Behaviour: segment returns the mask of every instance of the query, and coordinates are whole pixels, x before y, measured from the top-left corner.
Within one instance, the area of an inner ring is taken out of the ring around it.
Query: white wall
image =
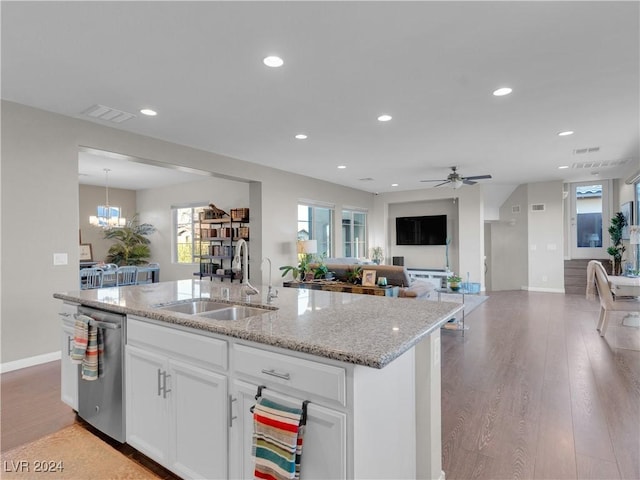
[[[244,208],[250,206],[249,183],[210,177],[202,180],[160,188],[140,190],[137,193],[137,207],[141,214],[140,218],[141,222],[152,224],[158,230],[150,236],[151,261],[159,263],[161,268],[161,281],[176,280],[193,277],[193,273],[199,271],[199,266],[195,264],[178,264],[173,262],[172,255],[175,245],[172,212],[172,206],[201,205],[207,205],[212,203],[229,213],[232,208]]]
[[[180,165],[217,173],[226,178],[250,181],[248,206],[256,221],[251,224],[251,272],[259,276],[251,281],[259,283],[260,262],[265,255],[271,257],[276,277],[278,266],[291,263],[296,257],[295,247],[298,199],[305,198],[334,203],[338,213],[344,205],[358,206],[374,212],[373,196],[368,193],[257,165],[247,162],[126,132],[96,123],[59,115],[10,102],[2,101],[2,166],[1,187],[2,270],[0,275],[2,336],[0,360],[3,364],[59,351],[59,301],[52,297],[54,292],[76,290],[78,281],[78,238],[79,220],[78,151],[81,146],[123,154],[173,165]],[[53,253],[68,253],[68,265],[53,266]],[[336,215],[336,244],[340,244],[339,215]],[[148,217],[140,211],[142,221]]]
[[[104,229],[93,226],[89,223],[89,217],[96,214],[96,205],[105,205],[105,187],[101,187],[89,185],[79,185],[79,195],[78,218],[81,238],[83,244],[92,244],[93,259],[100,262],[106,260],[108,250],[114,241],[104,239]],[[137,213],[136,204],[136,191],[123,189],[109,188],[109,203],[113,206],[117,206],[121,208],[122,215],[129,221]]]
[[[396,245],[396,218],[406,216],[447,215],[447,237],[451,239],[449,247],[449,269],[455,272],[459,272],[458,253],[458,203],[450,199],[446,200],[430,200],[389,204],[387,231],[388,235],[387,244],[391,246],[388,251],[387,262],[391,263],[392,256],[404,256],[404,266],[409,268],[440,269],[445,269],[446,246],[437,245]]]
[[[389,239],[396,240],[389,232],[389,225],[392,220],[389,214],[390,205],[437,200],[443,200],[453,203],[453,198],[456,198],[458,212],[457,227],[457,258],[450,256],[450,260],[466,278],[467,271],[471,281],[480,283],[484,289],[484,212],[483,193],[484,185],[478,184],[473,186],[465,186],[457,190],[446,188],[428,188],[410,191],[386,193],[375,196],[374,210],[375,214],[370,217],[370,226],[375,235],[373,244],[384,245],[385,254],[395,250]],[[444,249],[440,261],[444,266]],[[418,267],[425,267],[431,265],[414,265]]]
[[[563,186],[561,181],[556,182],[548,182],[532,183],[527,185],[528,215],[528,242],[529,248],[527,289],[531,290],[564,293],[564,260],[563,247],[564,243],[563,226],[564,215],[562,193]],[[545,211],[531,211],[531,204],[544,204]]]

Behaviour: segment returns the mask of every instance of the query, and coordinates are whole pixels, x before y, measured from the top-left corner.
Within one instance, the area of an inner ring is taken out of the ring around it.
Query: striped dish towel
[[[92,381],[103,375],[102,366],[103,368],[103,355],[104,347],[102,330],[93,325],[89,324],[88,329],[88,342],[85,356],[82,363],[82,379]]]
[[[88,342],[88,337],[89,323],[92,319],[85,315],[79,314],[75,315],[73,348],[70,356],[72,363],[81,364],[83,361],[86,353]]]
[[[258,479],[275,480],[281,480],[299,478],[300,472],[300,465],[304,427],[300,425],[303,413],[302,408],[293,408],[284,406],[260,396],[254,409],[254,428],[252,454],[255,458],[255,466],[254,477]]]

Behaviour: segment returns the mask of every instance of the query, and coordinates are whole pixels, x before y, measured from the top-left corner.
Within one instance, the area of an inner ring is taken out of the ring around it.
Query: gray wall
[[[79,219],[78,152],[80,147],[88,147],[176,165],[187,166],[251,182],[249,190],[249,208],[257,221],[251,225],[252,243],[252,271],[258,274],[262,257],[269,255],[277,272],[277,266],[288,264],[296,259],[295,247],[298,199],[302,198],[335,203],[337,213],[346,205],[361,207],[373,211],[373,196],[368,193],[210,153],[122,131],[95,123],[67,117],[9,102],[2,101],[2,116],[1,227],[2,231],[0,284],[2,288],[0,303],[2,330],[0,362],[5,363],[59,352],[59,322],[57,315],[59,301],[52,298],[53,292],[77,290],[78,274],[78,239]],[[68,265],[53,266],[53,253],[68,253]],[[336,244],[341,245],[340,215],[336,215]]]

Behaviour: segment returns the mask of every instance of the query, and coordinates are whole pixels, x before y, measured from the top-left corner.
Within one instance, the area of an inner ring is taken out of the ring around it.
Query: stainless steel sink
[[[200,315],[209,318],[217,320],[242,320],[242,319],[266,313],[270,311],[269,309],[258,308],[243,306],[232,306],[230,307],[221,309],[204,313]]]
[[[174,302],[167,304],[157,306],[157,308],[174,312],[187,314],[198,315],[203,313],[232,307],[232,305],[228,303],[218,302],[211,300],[195,299],[197,300],[190,300]]]

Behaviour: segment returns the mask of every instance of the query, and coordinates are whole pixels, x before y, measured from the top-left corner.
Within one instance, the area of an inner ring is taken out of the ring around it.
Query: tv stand
[[[447,277],[453,273],[445,268],[440,269],[418,268],[407,268],[407,272],[412,280],[419,279],[433,284],[435,288],[447,288]]]

